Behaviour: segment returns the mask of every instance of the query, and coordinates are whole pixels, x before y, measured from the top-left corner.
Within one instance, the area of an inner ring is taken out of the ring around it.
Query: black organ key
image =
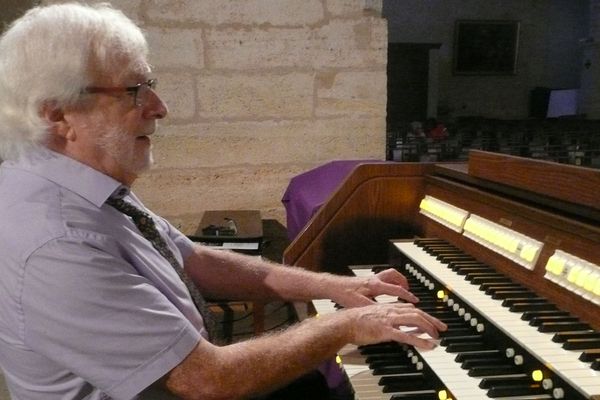
[[[597,358],[592,362],[591,367],[593,370],[600,371],[600,358]]]
[[[413,391],[406,393],[396,393],[391,396],[390,400],[438,400],[438,393],[434,390],[422,390],[420,391]]]
[[[472,266],[486,267],[490,266],[474,258],[469,256],[469,259],[461,260],[452,260],[447,263],[449,268],[456,268]]]
[[[470,327],[465,326],[464,322],[461,322],[460,326],[453,328],[449,326],[447,331],[443,332],[440,332],[440,335],[439,335],[441,339],[448,338],[467,336],[473,334],[474,330]]]
[[[546,389],[543,388],[541,384],[531,383],[529,384],[520,384],[502,385],[494,386],[489,389],[487,393],[488,397],[496,398],[499,397],[503,398],[513,396],[522,396],[541,395],[546,394]]]
[[[416,244],[422,244],[420,245],[435,243],[442,243],[450,245],[450,243],[446,240],[441,238],[435,237],[425,237],[423,238],[416,238],[415,241]]]
[[[374,361],[368,364],[370,369],[374,371],[373,375],[386,375],[394,373],[403,373],[414,372],[418,370],[416,364],[411,363],[409,359],[394,359],[390,358],[390,359]],[[388,372],[389,369],[394,369],[394,372]]]
[[[473,259],[474,258],[470,256],[461,251],[461,250],[454,247],[449,247],[445,248],[437,247],[438,250],[435,253],[436,259],[440,260],[444,257],[450,257],[455,256],[464,258]]]
[[[489,272],[492,270],[488,267],[462,267],[464,268],[457,269],[456,272],[459,275],[466,275],[478,273],[484,273]]]
[[[496,357],[485,357],[466,360],[461,363],[461,369],[468,369],[479,366],[485,366],[499,364],[505,362],[507,358],[498,356]]]
[[[437,255],[435,256],[452,257],[456,257],[456,261],[464,260],[467,261],[477,261],[474,257],[466,253],[460,249],[456,250],[452,249],[447,249],[449,250],[442,251],[434,255]]]
[[[430,297],[422,297],[419,302],[415,304],[415,306],[423,310],[448,310],[447,305],[443,302],[438,299]]]
[[[427,248],[432,250],[435,249],[436,251],[435,255],[458,255],[467,256],[467,254],[465,253],[460,249],[452,245],[448,244],[444,245],[441,245],[427,246]]]
[[[447,346],[451,344],[462,343],[471,343],[478,342],[482,343],[483,339],[482,335],[476,334],[466,335],[446,336],[442,337],[440,341],[440,346]]]
[[[417,307],[424,311],[432,315],[435,315],[437,319],[438,317],[447,319],[450,322],[460,322],[458,317],[456,315],[452,315],[451,311],[450,310],[449,312],[447,308],[439,307],[429,307],[426,309],[419,307]]]
[[[455,361],[461,363],[470,360],[486,358],[494,357],[498,357],[502,355],[501,351],[497,349],[491,349],[487,350],[468,352],[461,352],[456,355]]]
[[[410,290],[414,295],[418,297],[420,301],[417,303],[415,303],[415,306],[419,307],[421,303],[422,304],[426,304],[425,302],[429,300],[426,296],[430,295],[427,292],[419,290],[413,290],[414,285],[413,284],[409,284]],[[401,301],[405,301],[401,300],[399,301]]]
[[[538,328],[539,332],[559,332],[579,330],[580,331],[588,330],[591,328],[588,324],[580,322],[546,322],[541,324]]]
[[[471,351],[489,350],[493,348],[491,346],[481,341],[477,342],[459,343],[451,343],[446,347],[446,351],[450,353],[455,353]]]
[[[385,351],[383,350],[379,352],[373,353],[373,352],[367,355],[361,352],[361,354],[365,355],[365,363],[372,363],[380,361],[390,360],[394,360],[400,362],[408,362],[410,358],[407,353],[406,349],[393,349],[395,350]]]
[[[521,303],[522,304],[547,304],[549,303],[547,299],[538,297],[515,297],[513,298],[507,298],[502,301],[502,306],[507,307],[509,307],[515,304]]]
[[[448,330],[444,332],[440,332],[440,334],[452,335],[454,333],[452,332],[448,332],[451,330],[451,326],[453,329],[460,329],[466,326],[463,318],[459,317],[455,317],[453,318],[445,318],[441,319],[447,326],[448,324]]]
[[[480,284],[479,290],[486,292],[488,294],[493,292],[493,290],[501,288],[503,289],[514,288],[512,289],[522,288],[522,286],[513,282],[507,278],[503,281],[499,282],[485,282]]]
[[[526,374],[522,373],[520,374],[516,374],[509,376],[488,377],[484,377],[480,382],[479,387],[483,389],[489,389],[493,387],[498,386],[512,384],[528,384],[532,382],[530,376]]]
[[[382,375],[403,374],[408,376],[412,376],[413,374],[417,374],[413,365],[395,365],[381,365],[373,369],[373,375],[377,376]]]
[[[456,266],[451,269],[458,275],[463,276],[469,275],[467,274],[471,273],[478,273],[493,272],[493,270],[487,269],[489,268],[485,266],[473,265],[469,265],[467,266]]]
[[[454,248],[458,250],[458,248],[450,243],[442,239],[433,239],[435,238],[428,239],[430,238],[422,240],[418,239],[417,238],[417,242],[422,245],[423,248]]]
[[[334,304],[334,308],[337,310],[339,310],[344,309],[342,308],[344,307],[339,304],[332,301],[330,301]]]
[[[425,248],[425,250],[426,252],[432,255],[438,254],[439,252],[444,251],[452,250],[454,249],[447,247],[449,246],[429,246]]]
[[[426,296],[433,299],[429,290],[425,288],[423,288],[416,286],[418,282],[410,282],[409,280],[410,289],[413,294],[421,296]]]
[[[427,304],[424,302],[430,301],[435,299],[431,297],[431,295],[428,290],[428,289],[417,286],[419,283],[415,282],[411,282],[410,280],[408,281],[409,291],[419,298],[419,301],[414,305],[416,306],[420,304]],[[398,299],[403,302],[408,302],[401,299]]]
[[[441,253],[436,256],[436,260],[437,259],[443,263],[447,264],[453,261],[476,261],[473,257],[458,253]]]
[[[361,354],[366,356],[371,355],[380,354],[384,353],[384,354],[403,352],[404,350],[400,344],[390,342],[388,343],[382,343],[373,345],[359,346],[359,350]]]
[[[507,279],[507,278],[499,274],[496,276],[477,276],[469,278],[468,274],[466,278],[469,282],[470,280],[472,284],[476,285],[480,285],[486,283],[494,284],[503,283],[507,283],[511,281]]]
[[[499,291],[528,291],[530,290],[517,283],[510,281],[509,282],[497,283],[491,283],[489,284],[485,283],[480,286],[480,290],[484,291],[486,294],[491,295]]]
[[[580,355],[579,360],[586,362],[590,362],[596,360],[594,359],[600,358],[600,349],[593,349],[591,350],[584,350],[582,354]]]
[[[385,376],[380,379],[378,383],[382,388],[382,393],[392,393],[395,395],[404,395],[428,392],[438,393],[434,388],[436,386],[440,386],[438,378],[434,376],[422,373],[405,373],[391,376]]]
[[[441,251],[447,251],[448,249],[444,247],[429,247],[424,250],[429,254],[433,256],[434,256],[440,252]]]
[[[600,339],[595,339],[569,339],[563,343],[562,347],[567,350],[581,350],[596,349],[600,349]]]
[[[410,358],[406,353],[400,353],[394,352],[392,353],[383,353],[367,356],[365,359],[365,363],[370,364],[374,364],[380,362],[401,363],[408,363]]]
[[[545,323],[554,322],[578,322],[579,318],[568,315],[566,316],[540,316],[532,318],[529,322],[529,325],[534,326],[539,326]]]
[[[489,266],[478,261],[474,260],[475,261],[451,261],[448,263],[448,267],[452,270],[456,272],[461,270],[465,268],[483,268],[492,269]]]
[[[481,280],[486,282],[495,280],[496,279],[506,279],[506,277],[502,274],[500,274],[496,272],[472,272],[474,273],[469,273],[465,274],[465,280],[471,281],[475,284],[477,283],[476,279]]]
[[[474,377],[496,376],[501,375],[508,375],[517,373],[521,372],[517,367],[511,364],[506,363],[506,364],[491,365],[483,366],[476,366],[470,369],[469,370],[468,375]]]
[[[492,297],[497,293],[511,292],[516,293],[527,293],[527,291],[519,285],[514,284],[512,285],[500,285],[502,286],[494,285],[487,285],[483,290],[480,286],[480,290],[484,291],[485,294]]]
[[[552,309],[554,310],[544,310],[526,311],[521,315],[521,319],[523,320],[527,320],[528,321],[536,317],[543,316],[567,316],[571,315],[567,312],[556,309]]]
[[[447,323],[445,320],[445,322],[448,327],[447,331],[442,332],[438,332],[441,334],[450,335],[454,335],[455,330],[456,331],[464,331],[465,329],[469,329],[469,333],[473,331],[471,327],[465,322],[464,317],[457,316],[451,319],[448,319]]]
[[[517,298],[534,298],[538,296],[535,293],[527,290],[494,290],[490,291],[486,291],[486,294],[491,295],[492,298],[500,300],[504,299]]]
[[[420,300],[416,305],[419,309],[425,310],[438,311],[444,310],[447,307],[437,299],[432,299],[426,298],[423,296],[419,296]],[[415,293],[414,290],[413,293]]]
[[[385,376],[380,378],[378,383],[382,386],[391,385],[404,385],[412,383],[417,383],[424,382],[426,378],[425,373],[419,372],[415,372],[411,373],[401,373],[397,375],[389,376]]]
[[[425,249],[430,248],[442,247],[443,248],[456,247],[454,246],[448,242],[442,239],[436,238],[426,238],[424,239],[416,239],[415,242],[416,244]]]
[[[513,312],[539,311],[554,311],[554,310],[558,311],[557,307],[553,304],[549,303],[515,303],[509,307],[509,310]]]
[[[428,313],[437,318],[445,322],[451,323],[452,322],[459,322],[464,321],[462,318],[458,317],[456,313],[452,311],[450,311],[446,309],[447,310],[439,310],[427,311]]]
[[[555,334],[552,339],[552,342],[563,343],[569,339],[574,339],[578,338],[583,339],[583,338],[592,339],[600,339],[600,333],[592,330],[585,330],[581,331],[572,331],[560,332]]]

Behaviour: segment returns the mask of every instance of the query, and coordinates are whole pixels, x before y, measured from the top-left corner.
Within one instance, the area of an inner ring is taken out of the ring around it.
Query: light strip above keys
[[[471,214],[464,224],[464,236],[469,238],[498,253],[531,270],[533,270],[543,246],[543,243],[517,232],[502,225],[493,222],[477,215]]]
[[[596,304],[600,304],[600,266],[587,261],[560,250],[556,250],[553,255],[549,258],[545,268],[545,278]]]
[[[462,232],[463,226],[469,214],[468,211],[462,209],[428,195],[426,195],[422,200],[420,204],[420,212],[424,215],[449,228],[457,232]]]

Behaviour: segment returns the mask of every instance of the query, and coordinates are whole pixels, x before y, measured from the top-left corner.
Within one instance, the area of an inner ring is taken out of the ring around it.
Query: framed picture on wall
[[[455,25],[454,42],[453,73],[457,75],[511,75],[516,74],[520,23],[516,21],[496,20],[458,20]]]

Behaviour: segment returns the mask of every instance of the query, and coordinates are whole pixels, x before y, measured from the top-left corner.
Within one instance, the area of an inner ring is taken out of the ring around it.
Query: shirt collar
[[[119,197],[123,197],[129,193],[129,188],[123,185],[115,179],[96,170],[87,165],[69,157],[45,148],[37,148],[27,152],[13,164],[18,168],[24,169],[55,183],[75,193],[99,207],[112,195]]]
[[[122,199],[131,193],[131,192],[130,188],[124,185],[120,184],[113,192],[109,197],[112,198],[118,199]]]

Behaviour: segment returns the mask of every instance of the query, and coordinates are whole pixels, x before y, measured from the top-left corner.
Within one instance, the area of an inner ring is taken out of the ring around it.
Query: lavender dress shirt
[[[0,168],[0,364],[13,399],[23,400],[110,399],[132,399],[145,398],[140,393],[182,361],[206,334],[201,318],[184,285],[173,268],[140,233],[128,217],[103,202],[112,195],[120,196],[145,209],[133,193],[111,178],[72,159],[44,149],[37,149],[14,161],[5,161]],[[157,227],[181,263],[192,251],[193,243],[163,219],[156,216]]]

